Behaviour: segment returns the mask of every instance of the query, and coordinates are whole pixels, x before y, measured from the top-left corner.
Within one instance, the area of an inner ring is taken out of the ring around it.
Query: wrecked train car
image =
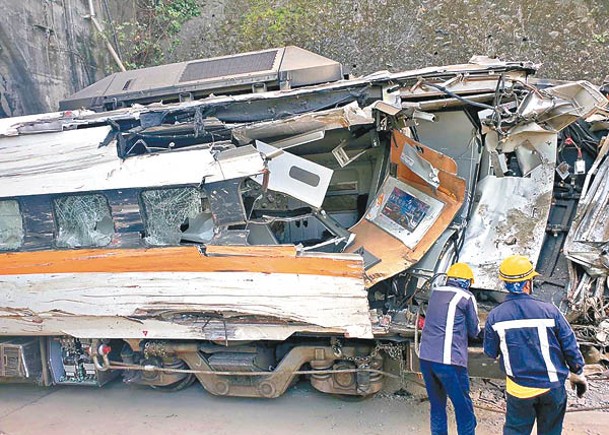
[[[476,273],[476,293],[483,307],[495,305],[503,296],[495,271],[503,256],[519,252],[540,260],[552,208],[560,131],[608,105],[599,90],[585,81],[545,87],[532,84],[535,65],[476,57],[466,64],[396,73],[381,72],[360,78],[346,78],[341,64],[295,47],[285,48],[116,73],[61,102],[62,112],[0,120],[0,326],[3,379],[31,379],[46,384],[102,384],[121,374],[126,382],[173,390],[198,381],[213,395],[279,397],[299,375],[307,375],[315,389],[328,393],[365,396],[378,392],[393,369],[417,370],[416,345],[428,290],[455,259],[471,263]]]

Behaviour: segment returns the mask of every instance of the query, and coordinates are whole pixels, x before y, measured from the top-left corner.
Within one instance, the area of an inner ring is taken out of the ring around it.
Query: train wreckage
[[[605,95],[587,81],[553,83],[532,78],[536,65],[477,57],[465,64],[394,73],[381,72],[358,78],[347,77],[341,64],[294,46],[116,73],[61,101],[61,112],[0,120],[0,380],[28,380],[45,384],[101,385],[120,374],[126,382],[175,391],[198,381],[213,395],[279,397],[299,375],[306,375],[315,389],[334,394],[367,396],[379,391],[390,374],[417,370],[416,348],[429,291],[456,258],[472,265],[481,318],[505,296],[495,271],[504,256],[515,253],[529,255],[543,275],[536,295],[557,304],[573,323],[582,344],[602,355],[609,344],[607,277],[609,266],[609,140],[602,138],[608,127]],[[491,376],[497,365],[481,356],[471,358],[472,374]]]

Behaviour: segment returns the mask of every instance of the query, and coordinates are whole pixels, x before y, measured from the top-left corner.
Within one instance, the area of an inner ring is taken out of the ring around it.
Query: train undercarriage
[[[2,382],[31,382],[46,386],[59,385],[101,386],[118,378],[128,384],[148,386],[163,391],[179,391],[199,381],[210,395],[273,398],[280,396],[301,377],[307,378],[315,389],[325,393],[363,397],[373,395],[381,390],[385,376],[397,378],[403,374],[394,369],[386,372],[385,361],[394,360],[394,366],[406,370],[408,343],[357,341],[345,341],[336,337],[321,340],[317,337],[302,338],[280,343],[250,343],[232,344],[204,342],[116,340],[89,340],[70,337],[20,338],[3,338],[0,347],[3,363],[1,374]]]

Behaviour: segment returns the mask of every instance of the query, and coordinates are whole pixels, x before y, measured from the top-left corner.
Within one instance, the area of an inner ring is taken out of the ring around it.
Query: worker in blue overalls
[[[577,387],[577,396],[582,397],[587,387],[586,380],[583,375],[584,359],[579,349],[572,329],[558,309],[552,304],[540,301],[531,296],[533,286],[532,281],[538,274],[529,260],[525,256],[515,255],[506,258],[500,266],[499,275],[509,293],[504,301],[490,312],[485,325],[484,352],[492,358],[500,357],[501,366],[506,375],[507,409],[504,434],[530,434],[536,419],[538,434],[561,434],[567,399],[564,385],[568,375],[573,388]]]
[[[448,395],[454,407],[459,435],[475,434],[476,420],[471,399],[469,395],[469,378],[467,369],[468,349],[468,336],[475,339],[480,331],[476,301],[469,289],[474,280],[474,276],[470,267],[464,263],[455,263],[448,269],[446,285],[433,288],[430,296],[423,329],[419,354],[421,369],[429,399],[431,411],[430,424],[432,435],[447,435],[447,423],[446,404]]]

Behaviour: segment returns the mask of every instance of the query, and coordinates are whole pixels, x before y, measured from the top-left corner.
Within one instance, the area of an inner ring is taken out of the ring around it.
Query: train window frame
[[[20,237],[19,243],[14,247],[4,247],[2,242],[0,240],[0,252],[13,252],[18,251],[24,246],[26,235],[26,229],[25,220],[22,211],[22,206],[19,200],[15,198],[0,198],[0,203],[13,203],[16,205],[19,218],[18,218],[20,229],[19,233]]]
[[[54,247],[58,249],[81,249],[102,248],[111,244],[117,232],[113,214],[107,196],[101,192],[86,192],[88,193],[69,194],[53,196],[51,199],[54,226],[53,241]],[[107,241],[101,244],[92,243],[75,245],[69,245],[68,242],[63,243],[59,241],[60,227],[58,201],[65,200],[69,198],[76,198],[91,197],[96,196],[101,198],[107,212],[107,215],[110,219],[112,230]]]
[[[152,221],[150,213],[146,205],[145,195],[150,192],[155,192],[177,190],[183,190],[188,189],[196,192],[200,199],[198,215],[204,213],[206,209],[208,210],[210,206],[205,207],[205,202],[207,198],[205,192],[200,187],[189,185],[184,185],[180,186],[166,186],[154,188],[149,188],[143,189],[139,192],[140,214],[142,217],[144,229],[142,235],[142,239],[146,246],[159,248],[166,247],[179,246],[183,243],[181,237],[177,242],[163,243],[152,243],[151,238],[151,233],[149,229],[150,222]],[[180,230],[180,234],[184,234],[184,230]],[[186,216],[184,220],[185,220],[190,216]]]

